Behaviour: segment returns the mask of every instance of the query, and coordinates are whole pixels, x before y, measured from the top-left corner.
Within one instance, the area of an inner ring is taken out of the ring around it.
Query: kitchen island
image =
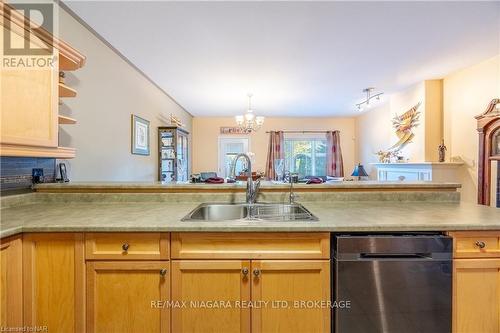
[[[50,331],[83,332],[129,331],[140,324],[140,331],[156,332],[205,331],[246,332],[331,332],[331,306],[277,308],[270,306],[255,306],[269,301],[300,300],[322,305],[332,303],[332,236],[344,233],[370,232],[396,235],[429,232],[434,235],[450,234],[453,238],[454,276],[453,325],[467,332],[479,322],[489,331],[498,326],[498,298],[489,297],[499,290],[500,209],[460,202],[459,185],[428,183],[413,185],[365,183],[339,185],[332,191],[300,191],[316,185],[298,185],[298,201],[319,219],[315,221],[244,220],[224,221],[181,221],[183,217],[203,202],[244,202],[242,184],[223,185],[232,190],[219,192],[220,185],[175,184],[166,189],[191,189],[187,192],[162,192],[162,184],[71,184],[39,185],[36,192],[2,198],[0,229],[2,260],[8,263],[2,271],[2,291],[8,305],[1,308],[9,318],[9,326],[47,326]],[[288,199],[288,186],[278,185],[271,191],[261,193],[257,201],[283,203]],[[478,299],[484,306],[473,310],[468,306]],[[194,300],[196,305],[183,308],[182,303]],[[235,304],[251,304],[246,307],[236,307]],[[274,184],[264,184],[264,188],[273,188]],[[336,191],[342,187],[354,190]]]
[[[224,184],[150,183],[88,183],[38,184],[35,193],[2,198],[0,234],[3,238],[21,232],[103,232],[116,231],[145,232],[150,231],[173,232],[317,232],[362,231],[487,230],[500,230],[500,210],[493,208],[460,202],[460,184],[428,182],[346,182],[322,184],[294,184],[294,190],[298,195],[297,201],[301,203],[317,217],[319,221],[243,221],[189,222],[180,220],[202,202],[244,202],[245,183]],[[263,182],[258,202],[287,202],[289,194],[289,185]]]

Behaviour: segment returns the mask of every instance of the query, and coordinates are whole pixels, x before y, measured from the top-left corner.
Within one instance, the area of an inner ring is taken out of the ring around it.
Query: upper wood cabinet
[[[166,333],[170,331],[170,310],[168,306],[170,281],[169,261],[123,261],[119,262],[107,261],[88,262],[87,263],[87,333],[120,333],[125,332],[132,333],[136,332],[161,333]]]
[[[46,66],[33,69],[21,67],[13,68],[3,67],[1,73],[1,142],[7,144],[49,147],[58,147],[58,69],[56,65],[51,68]],[[12,34],[13,39],[24,39],[16,34]]]
[[[236,305],[250,301],[250,261],[246,260],[173,260],[172,265],[172,313],[172,332],[222,332],[226,333],[237,332],[250,332],[250,308]],[[231,306],[225,308],[223,304],[218,308],[209,308],[210,303],[219,302],[230,302]],[[187,305],[182,308],[182,304]]]
[[[79,333],[85,332],[85,269],[83,233],[53,233],[38,234],[24,234],[23,239],[23,262],[24,324],[28,326],[47,326],[50,332]]]
[[[0,44],[4,46],[4,36],[8,35],[10,39],[10,45],[22,45],[47,49],[46,54],[7,55],[3,54],[0,77],[0,112],[1,116],[0,151],[0,156],[19,156],[42,157],[71,158],[75,156],[75,150],[70,148],[58,146],[59,104],[60,92],[59,69],[76,69],[84,65],[85,57],[63,42],[57,39],[41,28],[34,28],[29,24],[25,24],[25,17],[1,1],[0,6],[0,21],[2,28]]]
[[[0,327],[19,327],[23,326],[22,283],[22,240],[21,235],[9,238],[1,239],[0,242]]]
[[[266,306],[252,308],[252,333],[277,332],[297,333],[308,332],[330,332],[331,310],[327,303],[330,298],[330,264],[328,260],[253,260],[252,265],[252,301]]]

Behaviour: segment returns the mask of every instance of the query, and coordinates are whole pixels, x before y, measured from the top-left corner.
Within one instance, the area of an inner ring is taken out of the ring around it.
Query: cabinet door
[[[265,332],[295,332],[299,333],[306,332],[330,332],[330,309],[327,303],[330,299],[330,265],[328,260],[254,260],[252,264],[252,301],[258,306],[252,309],[252,333]]]
[[[56,233],[52,234],[25,234],[23,238],[23,250],[24,316],[25,326],[46,326],[50,332],[85,332],[85,326],[84,316],[85,272],[83,234],[79,233]]]
[[[250,332],[250,309],[247,305],[250,300],[250,262],[243,260],[205,260],[201,261],[175,260],[172,263],[172,332]],[[210,304],[218,306],[210,308]]]
[[[454,270],[453,331],[456,333],[469,333],[473,332],[490,333],[500,333],[500,259],[458,259],[454,261]]]
[[[161,333],[169,332],[169,310],[165,302],[169,301],[170,274],[168,261],[127,261],[115,262],[110,261],[106,262],[87,262],[87,332],[119,333],[124,332],[132,333],[137,332]]]
[[[1,133],[0,142],[4,144],[12,144],[49,147],[57,147],[58,143],[58,63],[52,59],[59,53],[54,47],[52,55],[30,55],[23,57],[5,56],[4,60],[6,65],[0,70],[0,85]],[[11,34],[11,45],[23,45],[25,40],[20,34],[19,27],[13,22],[10,27],[16,32]],[[31,36],[32,47],[37,47],[36,38]],[[28,59],[29,64],[23,64],[22,59]],[[2,26],[2,32],[6,28]]]
[[[16,237],[0,239],[0,327],[19,327],[23,326],[22,313],[22,240],[20,235]]]

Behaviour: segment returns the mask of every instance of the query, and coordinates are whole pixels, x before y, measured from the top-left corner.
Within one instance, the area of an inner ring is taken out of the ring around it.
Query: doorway
[[[225,178],[229,177],[230,171],[231,166],[236,156],[241,153],[247,153],[249,150],[249,137],[219,137],[219,146],[218,150],[219,154],[218,173],[219,177]],[[235,171],[236,175],[243,171],[246,167],[242,159],[240,159],[237,164]]]

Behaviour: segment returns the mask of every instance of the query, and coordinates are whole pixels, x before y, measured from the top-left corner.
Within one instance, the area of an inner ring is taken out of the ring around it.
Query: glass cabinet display
[[[189,158],[188,154],[189,150],[189,133],[183,129],[173,126],[169,127],[158,127],[159,149],[159,180],[163,182],[184,181],[188,181],[189,177]]]
[[[500,156],[500,128],[498,129],[497,129],[493,136],[492,143],[492,151],[493,149],[492,155],[495,156]]]

